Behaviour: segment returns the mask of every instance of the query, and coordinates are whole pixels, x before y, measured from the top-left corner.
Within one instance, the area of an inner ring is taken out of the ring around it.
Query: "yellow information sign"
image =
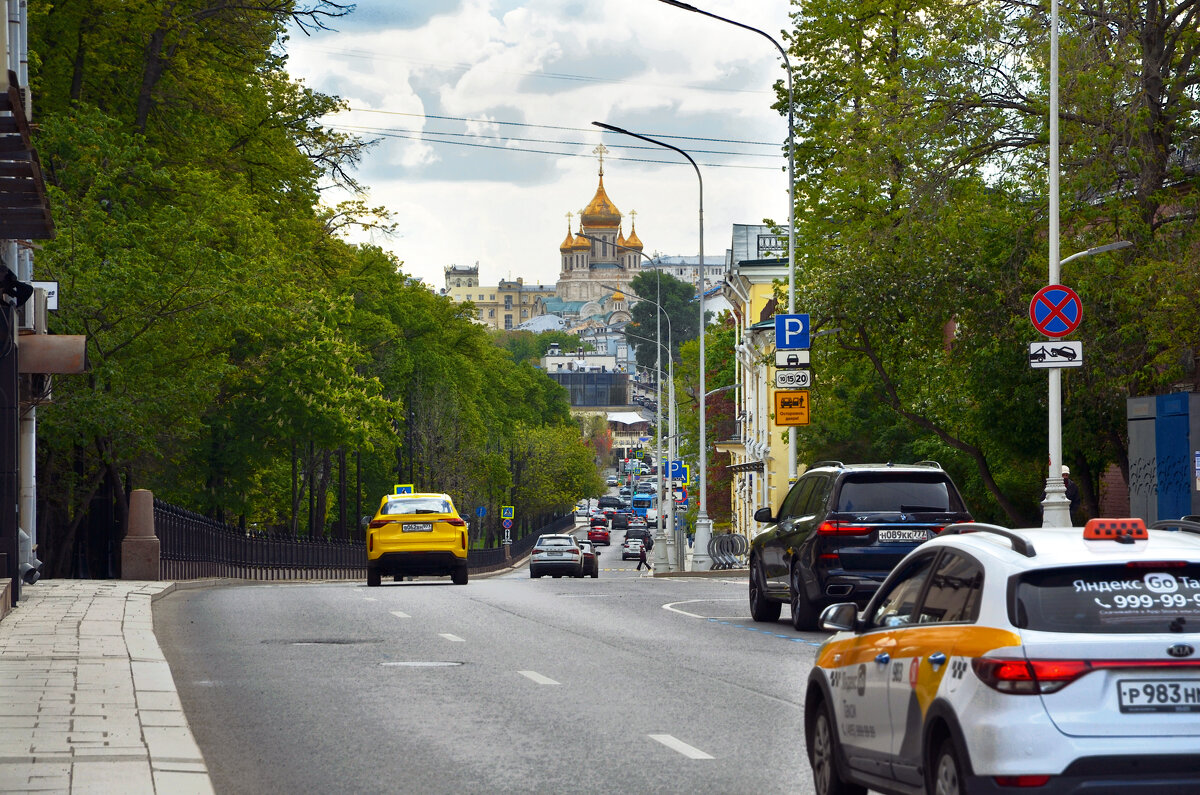
[[[778,390],[774,392],[775,415],[775,424],[781,426],[796,426],[809,424],[809,390],[798,390],[782,391]]]

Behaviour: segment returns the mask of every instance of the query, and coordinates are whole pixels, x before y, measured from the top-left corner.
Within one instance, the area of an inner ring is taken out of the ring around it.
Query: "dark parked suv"
[[[973,521],[952,481],[937,463],[925,461],[907,465],[885,464],[848,464],[822,460],[806,471],[789,490],[776,517],[768,507],[757,510],[755,521],[773,523],[750,544],[749,600],[753,619],[760,622],[777,621],[783,602],[790,605],[792,625],[798,630],[815,630],[820,611],[830,603],[854,601],[862,608],[894,566],[915,547],[951,523]]]

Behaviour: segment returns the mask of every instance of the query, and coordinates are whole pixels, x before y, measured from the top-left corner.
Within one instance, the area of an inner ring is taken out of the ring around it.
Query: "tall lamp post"
[[[605,288],[614,290],[613,300],[623,300],[628,297],[649,303],[656,307],[656,405],[657,434],[655,455],[658,472],[657,507],[659,515],[656,540],[659,551],[655,553],[654,565],[661,571],[669,571],[671,558],[668,553],[665,535],[665,524],[669,524],[673,527],[674,513],[673,489],[667,489],[670,500],[666,523],[662,521],[662,511],[665,503],[663,494],[662,417],[662,359],[661,318],[666,316],[668,327],[668,369],[670,419],[668,423],[668,433],[673,434],[671,426],[674,418],[674,400],[673,359],[671,354],[673,339],[670,317],[659,303],[622,290],[621,288],[602,284]],[[672,457],[670,450],[674,442],[673,435],[668,445],[668,458]],[[629,248],[623,246],[617,248]]]
[[[692,567],[694,571],[708,571],[711,565],[711,559],[708,552],[712,524],[707,514],[706,481],[706,471],[707,463],[705,402],[703,397],[705,384],[705,347],[706,327],[705,318],[703,184],[701,172],[693,158],[685,151],[670,144],[608,124],[594,121],[594,125],[606,130],[629,136],[679,153],[691,164],[698,178],[699,194],[699,258],[697,276],[699,307],[699,388],[701,396],[699,404],[699,500],[694,542],[695,548]]]
[[[769,40],[779,52],[783,59],[785,66],[787,83],[788,107],[787,119],[788,125],[788,186],[789,208],[788,243],[788,314],[795,314],[795,203],[794,150],[794,135],[792,70],[785,48],[774,38],[762,30],[745,24],[698,8],[678,0],[660,0],[660,2],[714,19],[755,33]],[[789,430],[788,455],[789,482],[795,481],[797,474],[797,442],[795,428]]]

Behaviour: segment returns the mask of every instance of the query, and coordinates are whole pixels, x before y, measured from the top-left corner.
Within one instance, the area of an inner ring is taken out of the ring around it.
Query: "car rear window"
[[[932,478],[915,475],[911,477],[901,477],[894,473],[888,473],[883,477],[867,476],[848,478],[842,483],[838,496],[837,511],[851,513],[892,512],[961,512],[965,510],[958,497],[943,477]]]
[[[575,542],[573,539],[565,537],[544,537],[537,540],[537,545],[542,547],[551,546],[574,546]]]
[[[384,512],[385,515],[399,515],[429,513],[451,513],[451,505],[446,499],[431,498],[405,497],[407,498],[389,499]]]
[[[1017,582],[1013,602],[1014,624],[1019,627],[1052,632],[1077,632],[1118,634],[1135,633],[1195,632],[1200,630],[1200,563],[1187,563],[1183,565],[1136,567],[1117,564],[1051,569],[1025,573]]]

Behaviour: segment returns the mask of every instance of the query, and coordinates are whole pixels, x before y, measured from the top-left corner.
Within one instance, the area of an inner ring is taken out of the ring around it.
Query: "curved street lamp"
[[[788,126],[788,189],[789,205],[788,246],[788,314],[795,314],[795,214],[794,137],[794,102],[792,70],[786,50],[776,39],[762,30],[745,24],[695,7],[679,0],[659,0],[663,3],[753,32],[769,40],[782,56],[785,65],[788,102],[787,122]],[[796,432],[794,428],[788,432],[788,464],[789,482],[794,482],[797,477],[797,443]]]
[[[679,153],[691,164],[697,176],[699,185],[699,259],[697,273],[697,282],[699,302],[699,385],[702,396],[699,403],[699,498],[692,563],[693,571],[707,571],[711,566],[711,559],[708,554],[712,523],[707,514],[706,473],[707,463],[705,401],[703,397],[705,382],[705,344],[706,330],[705,315],[703,189],[702,175],[694,159],[685,151],[673,145],[605,123],[593,121],[593,125],[608,131],[620,133]]]

